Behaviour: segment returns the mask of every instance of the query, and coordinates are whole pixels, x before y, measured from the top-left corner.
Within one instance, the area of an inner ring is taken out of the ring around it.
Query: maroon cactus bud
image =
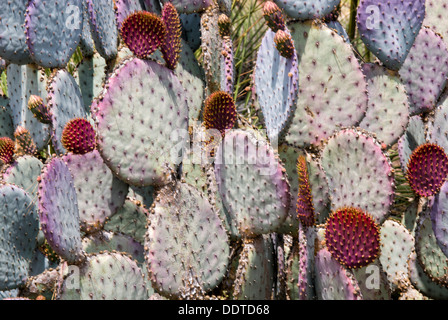
[[[378,226],[370,215],[358,208],[345,207],[339,209],[331,214],[328,218],[325,227],[325,243],[332,256],[343,265],[349,268],[359,268],[367,265],[372,262],[378,257],[380,250],[380,234]]]
[[[164,5],[162,15],[162,19],[165,25],[166,31],[166,36],[164,41],[161,45],[161,50],[167,67],[173,70],[175,69],[180,58],[181,44],[182,29],[179,15],[174,5],[168,2]]]
[[[294,50],[295,50],[293,42],[290,34],[282,30],[278,30],[274,36],[274,40],[276,47],[280,54],[282,56],[289,59],[290,58],[294,55]]]
[[[448,158],[442,147],[435,144],[427,143],[417,147],[411,155],[408,163],[406,175],[410,185],[416,194],[422,197],[429,197],[439,192],[441,187],[445,181],[448,174]]]
[[[121,37],[128,48],[138,57],[143,59],[146,58],[160,47],[165,40],[166,34],[166,28],[164,23],[160,17],[152,13],[144,11],[140,11],[130,14],[123,22],[120,31]]]
[[[0,140],[0,165],[4,164],[8,164],[12,162],[14,154],[15,146],[14,142],[11,139],[7,137],[1,137]]]
[[[96,142],[95,133],[94,129],[88,120],[81,118],[76,118],[69,121],[65,126],[62,133],[62,138],[61,142],[66,150],[75,154],[84,154],[94,150],[96,146]]]
[[[263,15],[269,28],[274,32],[276,32],[279,30],[284,30],[286,25],[285,24],[285,20],[283,14],[281,10],[274,2],[270,1],[266,1],[263,8]]]
[[[28,107],[29,109],[38,120],[42,123],[46,124],[50,124],[51,120],[50,111],[47,105],[45,105],[43,99],[39,96],[35,95],[31,95],[28,102]]]
[[[14,133],[15,143],[15,154],[19,156],[26,155],[35,155],[37,152],[37,148],[35,144],[29,131],[25,128],[21,126],[18,126],[15,131]]]
[[[299,183],[299,187],[297,201],[297,205],[296,210],[298,218],[304,226],[308,227],[313,226],[315,221],[314,214],[314,208],[311,191],[311,187],[309,182],[309,178],[307,164],[305,156],[299,156],[297,164],[297,168]]]
[[[204,124],[207,129],[217,129],[224,136],[225,132],[233,127],[235,123],[237,116],[236,107],[233,99],[231,95],[223,91],[217,91],[212,94],[207,98],[205,102],[204,115]]]
[[[219,31],[221,37],[230,36],[231,30],[231,23],[230,19],[227,15],[223,14],[221,14],[218,19],[218,23]]]

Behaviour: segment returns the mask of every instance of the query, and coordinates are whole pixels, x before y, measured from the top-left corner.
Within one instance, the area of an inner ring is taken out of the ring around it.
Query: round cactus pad
[[[219,191],[225,207],[237,222],[238,227],[241,233],[247,235],[254,235],[273,232],[282,225],[288,215],[291,200],[289,184],[285,176],[284,169],[273,149],[259,133],[247,130],[237,129],[228,133],[218,147],[215,160],[215,173]]]
[[[84,259],[84,253],[82,249],[78,206],[76,192],[72,175],[68,167],[62,159],[54,157],[43,168],[42,173],[39,179],[38,193],[39,201],[39,213],[41,225],[43,231],[46,239],[51,247],[59,256],[63,258],[69,263],[78,263]]]
[[[360,37],[367,47],[388,69],[397,70],[401,68],[418,34],[425,16],[425,0],[420,0],[361,0],[357,12],[357,26],[359,30]]]
[[[323,24],[319,25],[309,22],[298,22],[288,25],[298,55],[300,80],[296,108],[285,138],[288,144],[298,147],[320,144],[322,140],[328,139],[335,131],[342,127],[357,125],[365,115],[368,106],[367,83],[361,68],[350,44],[346,43],[342,37],[333,30]]]
[[[82,264],[81,268],[76,268],[65,264],[61,266],[61,272],[65,279],[58,293],[58,300],[146,300],[149,298],[143,273],[136,261],[126,254],[115,252],[106,252],[88,254],[86,261]]]
[[[29,50],[26,42],[25,25],[25,12],[28,4],[28,0],[17,0],[13,1],[1,1],[0,6],[0,18],[1,22],[0,27],[0,56],[14,64],[25,64],[32,63]]]
[[[69,0],[65,1],[55,0],[33,0],[28,3],[25,23],[26,39],[32,58],[39,66],[46,68],[62,68],[66,66],[79,44],[82,34],[83,25],[82,8],[82,0]]]
[[[372,137],[362,132],[351,129],[343,129],[329,139],[322,152],[322,166],[327,176],[330,190],[331,203],[333,210],[343,207],[357,207],[369,213],[377,223],[381,223],[389,213],[389,209],[393,202],[394,190],[394,180],[392,167],[388,157],[382,152],[380,144]]]
[[[81,155],[70,153],[61,158],[68,167],[73,176],[73,181],[76,191],[81,227],[84,232],[88,232],[102,227],[108,218],[112,216],[123,206],[128,190],[128,185],[114,176],[101,157],[97,150],[92,151]]]
[[[170,170],[174,170],[180,161],[177,152],[185,142],[174,139],[173,135],[185,136],[188,131],[188,105],[184,95],[184,89],[178,79],[172,71],[154,61],[134,58],[125,62],[110,78],[103,93],[103,97],[97,104],[96,115],[98,142],[97,146],[105,162],[118,177],[129,184],[140,186],[157,185],[162,185],[166,184]],[[149,93],[152,99],[147,99]]]
[[[191,274],[196,277],[203,291],[209,291],[218,285],[226,274],[230,251],[227,234],[219,217],[205,195],[193,187],[185,183],[178,183],[174,190],[170,185],[161,190],[158,198],[153,205],[145,241],[146,259],[154,288],[168,296],[178,296],[181,290],[186,290],[189,284],[188,279]]]

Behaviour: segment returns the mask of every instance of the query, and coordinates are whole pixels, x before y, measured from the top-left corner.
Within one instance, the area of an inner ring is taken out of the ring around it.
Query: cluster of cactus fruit
[[[21,0],[0,2],[0,70],[7,79],[7,91],[0,99],[0,296],[4,299],[155,299],[242,299],[333,300],[448,299],[448,155],[448,86],[448,35],[445,17],[447,0],[359,0],[355,25],[360,38],[374,60],[364,61],[340,21],[341,0],[287,0],[259,1],[267,28],[255,58],[250,89],[251,105],[261,122],[257,127],[241,110],[234,88],[235,74],[232,21],[232,9],[239,1],[221,0],[182,1],[178,0]],[[403,211],[396,213],[397,171],[401,171],[413,195]],[[74,56],[82,57],[74,69],[68,67]]]

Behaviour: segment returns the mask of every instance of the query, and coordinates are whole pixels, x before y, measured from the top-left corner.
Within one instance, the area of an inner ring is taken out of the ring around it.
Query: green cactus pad
[[[170,170],[174,171],[179,162],[179,158],[173,156],[173,150],[186,141],[173,141],[172,136],[177,133],[181,136],[188,131],[188,104],[184,96],[185,89],[173,72],[153,61],[134,58],[120,66],[109,79],[94,112],[97,126],[98,143],[97,147],[105,162],[118,177],[129,184],[140,186],[159,185],[166,185]],[[150,93],[151,99],[147,98]]]
[[[271,299],[272,290],[274,283],[275,272],[274,267],[275,254],[272,241],[268,235],[262,235],[252,239],[246,239],[243,245],[243,249],[239,257],[238,268],[236,272],[236,277],[233,290],[233,298],[239,300],[266,300]]]
[[[378,140],[389,146],[393,145],[400,137],[404,132],[408,123],[410,110],[406,88],[398,76],[392,74],[386,69],[377,64],[370,63],[362,66],[364,74],[366,75],[368,92],[369,93],[368,108],[365,116],[358,126],[375,134]]]
[[[116,23],[114,5],[114,1],[102,0],[85,0],[89,15],[89,21],[91,33],[96,49],[106,60],[110,60],[116,57],[118,44],[118,29]]]
[[[364,300],[391,300],[391,293],[387,279],[387,275],[382,268],[379,260],[376,260],[367,266],[357,269],[352,270],[356,280],[357,280],[363,299]]]
[[[448,114],[448,87],[442,94],[440,98],[434,111],[434,115],[428,122],[427,136],[428,142],[436,143],[442,147],[448,153],[448,140],[447,138],[448,130],[446,118]]]
[[[87,254],[95,253],[99,253],[103,251],[107,251],[110,252],[115,251],[128,254],[141,265],[144,261],[144,250],[143,245],[128,235],[101,230],[97,232],[83,237],[82,241],[83,249]]]
[[[28,0],[19,0],[15,1],[2,1],[0,4],[0,19],[2,22],[0,25],[0,56],[12,63],[22,65],[32,63],[29,50],[26,42],[25,25],[25,12],[28,4]]]
[[[285,138],[288,144],[298,147],[302,147],[310,145],[319,145],[321,141],[331,136],[338,128],[352,126],[358,124],[364,116],[368,106],[367,84],[357,59],[350,45],[336,32],[324,25],[320,25],[310,22],[299,22],[288,25],[298,55],[300,80],[298,92],[297,105],[288,131]]]
[[[19,66],[14,64],[10,64],[7,68],[7,80],[9,103],[13,125],[15,128],[20,125],[29,131],[38,149],[40,150],[47,146],[50,139],[50,129],[49,125],[43,124],[35,118],[32,112],[28,108],[28,102],[31,95],[36,95],[40,96],[44,99],[47,97],[45,72],[32,65],[25,65]]]
[[[239,129],[228,132],[217,149],[215,161],[215,175],[221,197],[228,212],[236,219],[238,228],[242,235],[250,236],[273,232],[280,228],[288,216],[291,198],[289,184],[286,177],[285,170],[274,150],[260,134],[260,132]]]
[[[82,0],[71,0],[67,1],[51,0],[33,0],[28,3],[25,22],[26,41],[32,57],[36,64],[45,68],[62,68],[66,66],[78,46],[82,35],[83,25],[82,11],[83,7]]]
[[[441,36],[427,27],[423,27],[420,31],[407,57],[399,71],[399,74],[405,84],[407,93],[409,96],[411,113],[414,114],[431,111],[436,107],[436,102],[445,86],[448,73],[448,49]]]
[[[358,283],[351,272],[347,270],[336,261],[327,249],[323,248],[317,252],[315,259],[315,277],[317,298],[320,300],[361,300],[362,298]]]
[[[16,186],[0,183],[0,217],[2,221],[0,255],[0,290],[8,290],[16,288],[24,284],[29,273],[29,268],[37,243],[37,237],[39,229],[39,222],[37,208],[28,193]]]
[[[207,87],[207,94],[224,89],[225,88],[221,88],[221,76],[222,74],[220,61],[222,48],[221,39],[219,33],[219,13],[218,9],[212,6],[201,15],[201,46],[203,57],[203,62]]]
[[[178,65],[174,71],[175,74],[186,90],[185,89],[185,94],[189,107],[189,117],[190,121],[197,121],[199,118],[204,98],[205,90],[205,77],[203,69],[199,65],[198,61],[195,56],[193,51],[187,44],[185,40],[181,40],[181,44],[182,48]],[[163,66],[164,62],[161,52],[157,51],[151,56]]]
[[[393,170],[389,159],[383,152],[378,142],[372,137],[362,132],[352,129],[343,129],[328,140],[322,151],[321,156],[322,166],[326,174],[330,191],[331,203],[333,210],[342,207],[356,207],[362,209],[373,217],[375,221],[379,224],[386,218],[389,213],[389,209],[393,202],[394,192],[394,179]]]
[[[137,241],[143,244],[146,230],[147,219],[149,215],[149,211],[137,200],[127,198],[124,203],[122,207],[118,209],[116,213],[108,219],[104,225],[104,230],[129,235]]]
[[[106,74],[107,64],[105,59],[98,53],[94,53],[92,56],[84,57],[80,64],[78,66],[74,76],[78,83],[81,91],[85,110],[89,110],[91,105],[94,98],[98,97],[101,92],[103,88],[104,83],[106,79]]]
[[[392,219],[388,219],[381,224],[380,231],[381,253],[379,258],[382,268],[386,273],[390,288],[393,292],[397,289],[401,279],[409,279],[409,274],[407,266],[407,262],[414,247],[415,242],[414,238],[406,228],[400,223]]]
[[[76,192],[72,175],[68,167],[62,159],[54,157],[46,163],[38,180],[39,215],[42,229],[49,244],[54,251],[61,257],[71,264],[79,263],[85,259],[84,253],[82,249],[81,242],[79,215]]]
[[[128,185],[114,176],[101,157],[97,150],[80,155],[70,153],[61,158],[66,164],[73,176],[73,182],[76,189],[80,223],[82,231],[89,233],[103,226],[107,219],[115,214],[119,208],[123,206],[128,192]]]
[[[441,249],[434,233],[433,224],[429,211],[424,211],[419,217],[417,227],[415,233],[415,249],[417,256],[417,260],[424,271],[433,281],[448,288],[448,258]]]
[[[4,106],[3,106],[0,101],[0,136],[2,137],[6,137],[13,138],[14,128],[12,122],[10,110]]]
[[[421,292],[425,295],[433,299],[440,300],[448,300],[448,288],[435,282],[425,273],[417,259],[417,255],[415,251],[413,251],[410,256],[408,261],[409,267],[410,279],[412,284]]]
[[[64,277],[64,281],[57,293],[56,300],[146,300],[149,298],[143,273],[135,260],[122,252],[105,252],[89,254],[83,264],[78,268],[73,269],[70,265],[64,264],[60,267],[61,273]]]
[[[196,278],[202,290],[206,292],[216,287],[222,280],[227,271],[229,260],[230,251],[227,234],[219,217],[204,194],[186,183],[178,183],[176,187],[169,185],[160,191],[154,203],[150,217],[145,241],[146,259],[151,280],[155,289],[167,297],[177,297],[181,291],[188,291],[189,279],[191,275]]]
[[[37,187],[38,185],[37,178],[41,173],[41,171],[44,165],[40,160],[35,157],[29,155],[25,155],[16,159],[13,163],[6,168],[4,170],[2,178],[5,182],[18,186],[26,191],[31,197],[33,201],[37,202]]]

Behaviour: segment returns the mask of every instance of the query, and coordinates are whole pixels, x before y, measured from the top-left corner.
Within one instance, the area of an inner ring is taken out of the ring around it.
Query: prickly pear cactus
[[[19,300],[362,300],[448,299],[448,239],[447,235],[448,177],[448,23],[447,0],[274,0],[270,1],[190,0],[0,0],[0,245],[0,299]]]

